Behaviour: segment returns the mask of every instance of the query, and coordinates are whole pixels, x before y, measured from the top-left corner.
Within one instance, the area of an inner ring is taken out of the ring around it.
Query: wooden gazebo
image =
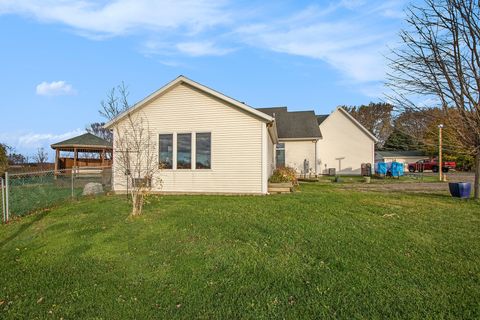
[[[79,169],[91,167],[110,167],[112,164],[113,148],[112,143],[90,133],[85,133],[85,134],[50,145],[56,151],[55,161],[55,171],[66,169],[71,169],[74,167]]]

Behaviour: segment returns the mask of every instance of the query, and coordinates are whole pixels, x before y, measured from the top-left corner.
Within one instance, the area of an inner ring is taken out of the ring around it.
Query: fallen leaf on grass
[[[383,217],[389,218],[394,217],[398,215],[393,213],[391,214],[385,214],[381,217]]]
[[[37,300],[37,304],[38,304],[42,302],[44,298],[42,297],[41,297]]]

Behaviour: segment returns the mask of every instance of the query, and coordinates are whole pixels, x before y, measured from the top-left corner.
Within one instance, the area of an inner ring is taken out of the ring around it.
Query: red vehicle
[[[409,172],[417,172],[415,171],[422,172],[427,170],[431,170],[433,172],[438,172],[439,168],[439,164],[437,159],[432,159],[430,160],[420,160],[414,163],[410,163],[408,164],[408,168]],[[442,172],[448,172],[448,171],[456,168],[456,163],[452,161],[446,161],[442,163]]]

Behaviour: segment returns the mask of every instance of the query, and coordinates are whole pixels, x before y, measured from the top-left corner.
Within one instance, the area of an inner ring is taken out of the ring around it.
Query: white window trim
[[[191,171],[204,172],[208,172],[213,170],[213,154],[212,150],[213,132],[206,130],[201,130],[199,131],[183,131],[165,132],[161,132],[157,133],[157,138],[159,143],[159,136],[171,134],[172,136],[172,169],[162,169],[162,171],[171,171],[186,172]],[[196,169],[196,133],[210,133],[210,169]],[[191,169],[177,169],[177,153],[178,149],[177,142],[178,141],[177,136],[179,134],[191,134]],[[160,151],[160,144],[158,143],[157,149],[157,153],[158,157],[157,162],[160,163],[160,157],[159,159]]]
[[[158,141],[157,148],[157,164],[160,165],[160,135],[172,135],[172,168],[170,169],[161,169],[164,171],[173,171],[176,165],[175,143],[175,133],[169,132],[159,132],[161,133],[157,133],[157,143]]]
[[[197,132],[199,134],[209,133],[210,135],[210,168],[208,169],[196,169],[197,171],[201,171],[201,172],[205,171],[206,172],[210,170],[211,171],[213,167],[213,159],[212,155],[213,155],[212,149],[213,133],[212,131],[196,131],[195,134],[195,161],[196,159],[196,136]],[[196,161],[195,163],[195,168],[196,166]]]

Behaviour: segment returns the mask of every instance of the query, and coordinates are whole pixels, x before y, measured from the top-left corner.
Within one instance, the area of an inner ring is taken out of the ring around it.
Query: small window
[[[211,133],[196,133],[196,169],[211,169]]]
[[[151,178],[133,178],[133,183],[135,188],[150,188],[151,186]]]
[[[278,143],[276,146],[276,166],[277,168],[281,167],[285,167],[285,144],[283,143]]]
[[[177,169],[191,169],[191,133],[187,133],[185,134],[177,134]]]
[[[173,167],[173,134],[160,134],[159,137],[159,165],[161,169],[172,169]]]

